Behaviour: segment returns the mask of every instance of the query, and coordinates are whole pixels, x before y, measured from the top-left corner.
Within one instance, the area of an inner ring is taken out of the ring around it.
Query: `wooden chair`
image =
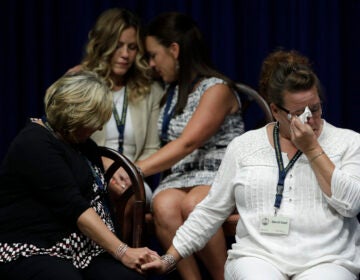
[[[109,182],[115,171],[122,166],[128,174],[133,185],[125,191],[120,197],[110,193],[110,200],[113,207],[115,222],[120,229],[120,233],[123,228],[125,223],[130,222],[125,220],[125,206],[131,201],[133,204],[132,233],[132,247],[138,247],[143,246],[145,207],[145,193],[143,179],[136,167],[128,158],[114,150],[104,147],[99,147],[99,152],[102,157],[110,158],[114,161],[105,173],[105,180]],[[131,196],[135,200],[129,200]],[[124,240],[122,235],[121,238]]]

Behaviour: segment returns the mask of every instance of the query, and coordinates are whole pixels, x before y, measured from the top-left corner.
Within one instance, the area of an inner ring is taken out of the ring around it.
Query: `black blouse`
[[[76,146],[72,146],[59,140],[43,126],[30,122],[18,135],[11,144],[7,154],[0,168],[0,242],[15,243],[30,243],[40,247],[47,247],[72,232],[77,231],[76,222],[79,216],[90,207],[93,179],[86,157],[98,166],[102,166],[100,158],[97,153],[96,144],[91,140]]]

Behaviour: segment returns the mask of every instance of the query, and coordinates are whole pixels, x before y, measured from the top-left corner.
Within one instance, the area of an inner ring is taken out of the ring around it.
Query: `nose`
[[[150,58],[149,61],[149,66],[153,68],[156,66],[156,65],[153,59]]]
[[[307,118],[307,122],[310,126],[314,121],[314,117],[312,116],[308,116]]]
[[[126,57],[130,56],[129,55],[129,51],[127,46],[123,46],[121,49],[121,56]]]

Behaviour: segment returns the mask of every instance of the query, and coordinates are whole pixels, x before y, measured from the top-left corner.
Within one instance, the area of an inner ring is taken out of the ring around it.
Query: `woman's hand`
[[[164,274],[168,272],[168,265],[165,263],[159,258],[155,258],[150,262],[148,262],[141,265],[141,270],[145,273]]]
[[[317,140],[317,137],[310,125],[306,123],[303,124],[299,119],[298,117],[293,117],[290,124],[290,132],[291,140],[297,148],[306,154],[306,153],[317,150],[321,150],[321,148]]]
[[[121,258],[120,261],[126,266],[137,271],[142,274],[146,272],[141,269],[142,265],[147,263],[151,263],[157,260],[161,261],[160,260],[160,257],[157,252],[153,251],[146,247],[142,247],[144,248],[128,248],[125,253]]]
[[[112,175],[114,176],[110,179],[109,186],[109,190],[117,195],[120,195],[124,193],[131,185],[131,181],[126,171],[121,167]]]

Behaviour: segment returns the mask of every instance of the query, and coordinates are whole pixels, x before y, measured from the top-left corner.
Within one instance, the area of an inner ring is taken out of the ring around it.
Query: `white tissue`
[[[303,124],[306,123],[307,123],[308,118],[312,117],[312,114],[309,108],[308,107],[307,105],[303,113],[298,117]]]

